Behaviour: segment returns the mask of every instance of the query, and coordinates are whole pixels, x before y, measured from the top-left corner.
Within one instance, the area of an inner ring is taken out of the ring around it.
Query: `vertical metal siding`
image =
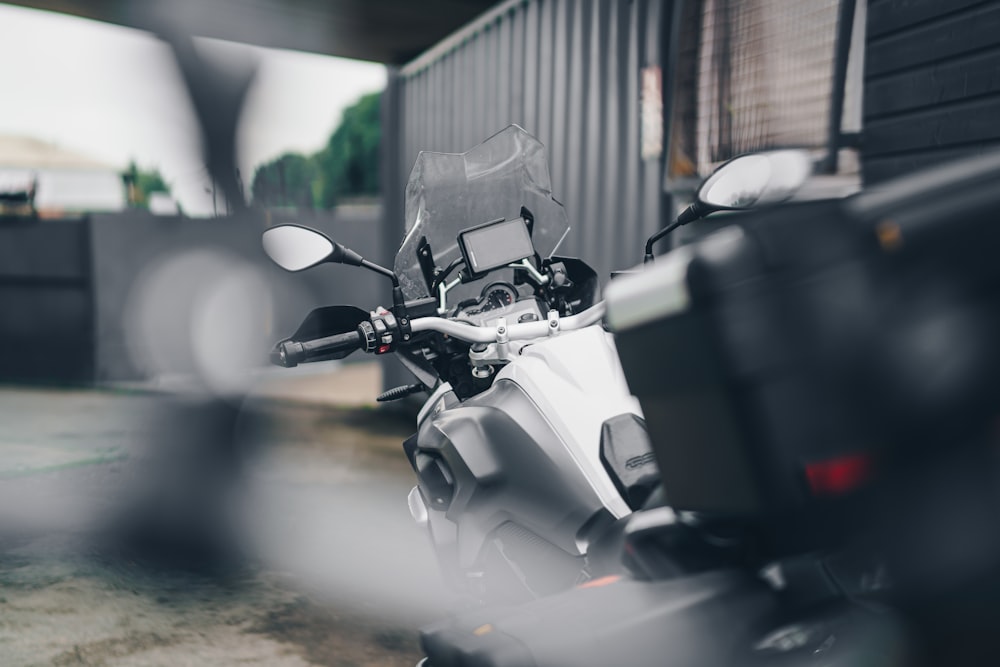
[[[623,199],[622,213],[624,218],[618,224],[622,231],[621,237],[629,247],[640,247],[638,228],[645,223],[637,218],[638,208],[637,204],[641,193],[641,182],[638,177],[640,164],[639,155],[639,111],[636,103],[639,99],[638,84],[638,74],[640,65],[638,56],[639,38],[638,3],[630,3],[626,5],[627,17],[622,18],[619,32],[624,42],[620,46],[625,57],[621,62],[620,78],[623,84],[623,89],[619,97],[621,118],[619,124],[622,131],[620,147],[623,156],[616,162],[621,165],[621,175],[625,178],[619,187],[620,191],[631,191],[629,196]]]
[[[640,234],[635,240],[642,243],[661,226],[660,208],[665,202],[661,187],[666,161],[665,156],[661,165],[647,160],[640,163],[642,172],[641,179],[642,194],[638,199],[641,209],[638,218],[644,226],[639,228]],[[645,38],[640,42],[644,45],[643,66],[659,61],[660,27],[665,20],[665,14],[661,3],[650,3],[644,7],[646,14],[640,22],[640,26],[645,26]],[[661,87],[666,76],[661,71]],[[668,136],[668,129],[664,126],[664,137]],[[662,148],[666,151],[667,145],[665,140]],[[663,109],[666,114],[668,109],[664,103]],[[660,68],[666,69],[665,61]]]
[[[600,125],[602,134],[603,160],[598,166],[603,177],[597,180],[597,189],[600,194],[599,207],[601,224],[592,226],[597,228],[595,236],[599,239],[600,247],[611,248],[618,236],[616,228],[619,223],[620,212],[617,202],[611,194],[619,190],[618,169],[610,179],[605,170],[618,162],[618,150],[619,144],[617,130],[619,123],[619,116],[618,112],[621,90],[617,68],[619,57],[618,45],[620,41],[617,29],[618,24],[614,19],[618,12],[619,2],[604,2],[603,27],[607,40],[606,56],[603,57],[603,70],[598,85],[602,92]]]
[[[635,265],[641,257],[643,239],[662,224],[662,159],[643,161],[640,157],[640,70],[647,65],[665,65],[661,41],[662,0],[518,0],[503,6],[400,70],[402,118],[397,135],[398,177],[386,185],[401,192],[420,150],[464,152],[513,122],[522,126],[545,143],[555,197],[565,204],[573,229],[561,251],[583,257],[605,278],[611,270]]]
[[[538,103],[540,80],[538,63],[541,57],[540,45],[541,23],[541,9],[538,3],[531,3],[524,9],[525,21],[523,38],[525,46],[525,59],[523,64],[524,80],[524,105],[520,110],[523,127],[539,128],[539,108]],[[516,113],[511,115],[516,118]]]

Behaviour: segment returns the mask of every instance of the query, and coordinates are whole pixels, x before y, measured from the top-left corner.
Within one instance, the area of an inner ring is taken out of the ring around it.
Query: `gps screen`
[[[480,226],[460,233],[459,241],[469,272],[474,275],[480,275],[496,268],[501,267],[534,255],[534,250],[525,220],[521,217],[508,221],[499,221]]]

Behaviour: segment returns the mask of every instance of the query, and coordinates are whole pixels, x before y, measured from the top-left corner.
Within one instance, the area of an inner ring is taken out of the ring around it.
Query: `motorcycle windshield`
[[[418,250],[426,242],[437,268],[443,270],[462,255],[457,240],[462,231],[502,218],[509,220],[520,217],[522,206],[535,218],[531,236],[534,249],[543,260],[553,254],[570,228],[564,207],[552,197],[550,178],[542,144],[519,126],[511,125],[468,152],[460,154],[425,152],[419,153],[406,187],[405,200],[406,234],[393,264],[405,298],[409,300],[432,296],[418,257]],[[498,280],[510,280],[513,270],[501,269],[473,283],[461,286],[449,295],[449,302],[477,294],[484,284]],[[457,269],[448,276],[450,281],[459,275]]]

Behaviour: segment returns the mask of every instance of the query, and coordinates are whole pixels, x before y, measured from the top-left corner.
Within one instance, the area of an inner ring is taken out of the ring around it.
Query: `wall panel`
[[[870,3],[867,26],[864,108],[863,175],[867,186],[914,170],[1000,147],[1000,30],[1000,1],[954,0],[946,3],[927,0],[881,0]]]
[[[94,375],[94,323],[92,311],[93,293],[92,270],[89,254],[89,227],[86,219],[48,220],[6,218],[0,226],[0,327],[0,381],[88,383]]]

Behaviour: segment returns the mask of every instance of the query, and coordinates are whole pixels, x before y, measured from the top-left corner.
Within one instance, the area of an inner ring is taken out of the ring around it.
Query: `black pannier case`
[[[732,215],[733,225],[662,256],[642,272],[613,280],[606,291],[608,318],[629,385],[641,403],[670,504],[677,510],[782,525],[779,549],[816,545],[835,536],[826,509],[855,503],[882,467],[899,457],[976,437],[999,414],[997,297],[1000,268],[1000,226],[995,224],[1000,187],[981,194],[989,177],[1000,183],[1000,159],[994,156],[970,171],[967,165],[940,170],[914,187],[914,176],[879,192],[842,200],[791,204],[751,214]]]

